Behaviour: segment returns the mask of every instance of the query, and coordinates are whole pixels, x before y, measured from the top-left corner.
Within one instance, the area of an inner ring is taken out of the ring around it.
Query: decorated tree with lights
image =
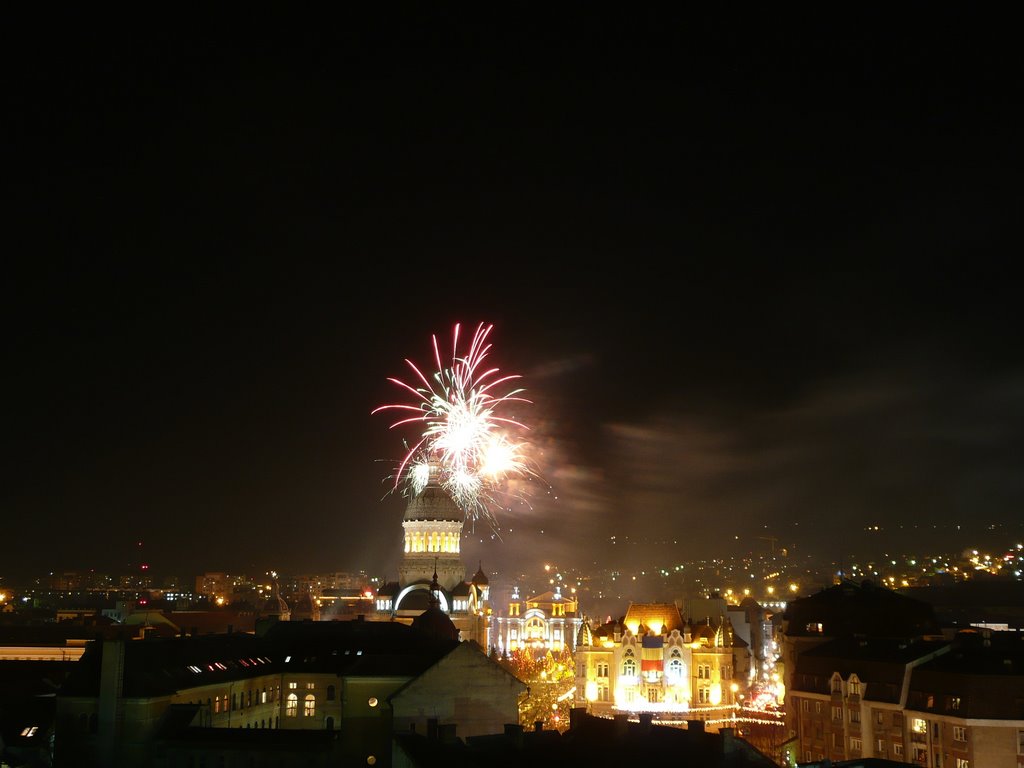
[[[573,653],[567,649],[538,653],[528,648],[519,648],[498,660],[513,674],[529,686],[527,694],[521,699],[519,713],[520,724],[527,728],[534,728],[539,721],[542,727],[562,731],[568,728],[570,710],[573,704],[575,680],[575,662]]]

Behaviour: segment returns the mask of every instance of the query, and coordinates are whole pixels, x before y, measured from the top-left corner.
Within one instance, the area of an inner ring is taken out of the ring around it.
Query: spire
[[[438,581],[437,566],[437,562],[438,558],[435,557],[435,564],[432,581],[430,585],[429,604],[432,607],[439,606],[440,602],[437,594],[440,589]]]

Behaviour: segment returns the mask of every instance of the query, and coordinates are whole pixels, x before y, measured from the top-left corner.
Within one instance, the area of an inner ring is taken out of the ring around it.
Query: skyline
[[[1015,95],[998,26],[967,14],[932,10],[929,18],[855,19],[723,28],[716,19],[679,13],[613,24],[597,17],[570,25],[413,15],[400,21],[374,17],[269,43],[166,29],[140,40],[106,33],[23,40],[11,101],[13,126],[7,203],[15,221],[16,253],[3,300],[6,336],[3,518],[15,528],[4,570],[118,566],[141,540],[153,567],[310,572],[352,569],[394,573],[405,503],[386,484],[403,445],[372,410],[395,396],[387,377],[404,375],[404,358],[427,363],[429,337],[493,322],[493,363],[521,375],[540,474],[552,491],[498,517],[502,538],[466,537],[463,560],[506,571],[525,559],[586,565],[617,552],[611,535],[678,541],[680,554],[764,550],[763,536],[844,554],[864,527],[969,526],[966,536],[1021,534],[1024,386],[1012,265],[1022,195],[1010,169],[1017,159]],[[915,542],[913,534],[885,539],[892,548]]]

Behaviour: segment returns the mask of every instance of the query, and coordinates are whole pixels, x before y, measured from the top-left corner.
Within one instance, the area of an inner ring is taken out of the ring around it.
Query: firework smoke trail
[[[459,355],[460,325],[454,325],[451,365],[444,364],[436,334],[431,338],[436,371],[429,377],[408,358],[405,362],[412,372],[415,385],[396,378],[387,379],[415,398],[415,403],[386,404],[374,409],[372,414],[392,409],[406,415],[390,424],[391,429],[419,424],[420,434],[401,460],[394,474],[395,490],[404,480],[408,493],[417,494],[428,482],[431,466],[439,467],[441,483],[470,520],[486,519],[497,534],[497,526],[492,509],[508,496],[509,480],[535,476],[526,457],[526,443],[516,441],[508,432],[528,431],[528,427],[516,419],[504,416],[502,410],[510,403],[530,403],[522,395],[522,388],[503,390],[522,377],[518,375],[500,375],[497,367],[486,368],[484,363],[493,346],[487,340],[493,326],[480,323],[464,356]],[[515,494],[521,501],[525,501],[521,491]]]

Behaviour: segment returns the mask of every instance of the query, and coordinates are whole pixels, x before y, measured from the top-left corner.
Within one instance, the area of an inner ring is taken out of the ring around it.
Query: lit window
[[[961,742],[966,742],[966,728],[962,726],[953,726],[953,740]]]
[[[296,694],[292,693],[287,695],[286,704],[286,717],[296,717],[298,708],[298,699]]]
[[[956,759],[955,768],[970,768],[970,761],[966,758],[957,757]]]
[[[23,737],[28,738],[33,737],[38,730],[38,726],[31,726],[23,729],[20,735]]]
[[[288,686],[290,690],[291,689],[297,689],[297,683],[295,682],[289,682]]]
[[[927,733],[927,724],[925,720],[917,718],[912,719],[912,728],[913,732],[918,733]]]
[[[315,698],[311,693],[305,697],[304,703],[303,714],[306,717],[311,717],[315,716],[316,709],[315,702]]]
[[[370,697],[368,700],[368,705],[372,708],[377,707],[378,705],[378,699],[375,697]]]

